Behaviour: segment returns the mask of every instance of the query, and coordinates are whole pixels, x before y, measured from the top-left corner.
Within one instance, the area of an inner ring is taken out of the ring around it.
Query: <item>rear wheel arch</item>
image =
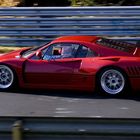
[[[105,66],[99,69],[95,76],[95,80],[96,86],[95,84],[96,90],[97,91],[99,91],[99,86],[98,88],[99,84],[99,81],[100,75],[103,71],[111,69],[116,70],[120,72],[121,72],[125,79],[125,81],[128,81],[124,83],[127,84],[125,86],[126,90],[127,88],[130,89],[131,89],[131,85],[127,74],[124,69],[117,66],[113,66],[111,65],[109,66]]]
[[[128,76],[124,69],[120,67],[111,65],[110,66],[106,66],[102,67],[98,70],[96,74],[96,78],[97,78],[100,72],[105,69],[115,69],[121,71],[128,79]]]

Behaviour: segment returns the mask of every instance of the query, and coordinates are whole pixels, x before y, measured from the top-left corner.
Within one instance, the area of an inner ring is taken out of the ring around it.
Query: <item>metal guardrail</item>
[[[136,140],[140,139],[140,119],[116,119],[94,118],[53,118],[33,117],[1,117],[0,120],[0,140],[53,140],[59,139],[63,140],[68,139],[68,140],[72,139],[73,140],[94,140],[92,139],[99,140],[118,140],[116,139],[123,140],[127,139],[132,140]]]
[[[42,8],[44,7],[24,7],[0,8],[0,45],[11,46],[28,46],[39,45],[43,43],[47,42],[59,36],[68,35],[94,35],[114,37],[125,41],[136,41],[140,40],[140,6],[123,6],[121,7],[52,7],[48,7]]]

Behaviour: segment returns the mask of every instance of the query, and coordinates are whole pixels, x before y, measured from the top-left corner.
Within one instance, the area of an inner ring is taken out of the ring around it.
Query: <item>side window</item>
[[[74,58],[75,56],[75,54],[79,46],[79,44],[62,44],[64,45],[62,51],[62,58]]]
[[[75,56],[75,54],[79,46],[78,44],[66,43],[55,43],[57,44],[53,44],[44,50],[42,51],[43,57],[43,59],[47,60],[52,59],[57,59],[70,58],[74,58]]]
[[[97,56],[97,54],[89,48],[86,47],[81,45],[81,47],[80,45],[75,56],[76,58],[80,58],[91,57]]]
[[[53,44],[49,46],[43,50],[42,51],[42,59],[45,60],[57,59],[72,58],[80,58],[93,57],[98,56],[94,51],[89,48],[86,47],[79,44],[73,43],[55,43],[57,44]],[[37,58],[35,54],[31,59],[38,60],[38,56]]]
[[[54,44],[48,47],[44,50],[42,51],[43,57],[44,60],[57,59],[61,58],[61,49],[62,49],[60,45],[58,44]]]
[[[89,48],[88,47],[88,52],[86,57],[93,57],[98,56],[98,54]]]

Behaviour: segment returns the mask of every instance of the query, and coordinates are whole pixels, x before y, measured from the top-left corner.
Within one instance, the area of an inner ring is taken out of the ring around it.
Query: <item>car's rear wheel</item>
[[[108,69],[104,69],[99,73],[98,82],[99,90],[102,94],[114,96],[122,94],[125,92],[127,84],[126,86],[126,78],[125,74],[121,71],[117,69],[111,68]]]
[[[0,65],[0,89],[2,90],[6,90],[10,89],[14,86],[15,82],[16,78],[15,80],[15,75],[12,69],[9,67],[5,65]]]

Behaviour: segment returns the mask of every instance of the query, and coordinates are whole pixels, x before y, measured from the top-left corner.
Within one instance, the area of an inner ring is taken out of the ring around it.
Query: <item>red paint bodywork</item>
[[[76,43],[81,44],[93,50],[100,55],[95,57],[81,58],[70,58],[51,60],[50,61],[44,60],[34,60],[30,59],[32,55],[35,55],[36,52],[26,58],[21,57],[21,53],[26,50],[30,48],[25,48],[0,56],[0,64],[5,64],[12,68],[15,72],[18,78],[19,86],[25,88],[30,88],[63,89],[80,90],[89,91],[93,91],[96,86],[96,76],[103,68],[108,67],[115,67],[120,69],[125,72],[131,85],[134,90],[140,90],[140,85],[139,87],[140,79],[140,50],[134,46],[134,50],[131,52],[124,52],[119,50],[96,44],[96,41],[101,37],[91,36],[68,36],[64,37],[60,37],[48,44],[38,50],[41,50],[51,45],[51,44],[63,42]]]

